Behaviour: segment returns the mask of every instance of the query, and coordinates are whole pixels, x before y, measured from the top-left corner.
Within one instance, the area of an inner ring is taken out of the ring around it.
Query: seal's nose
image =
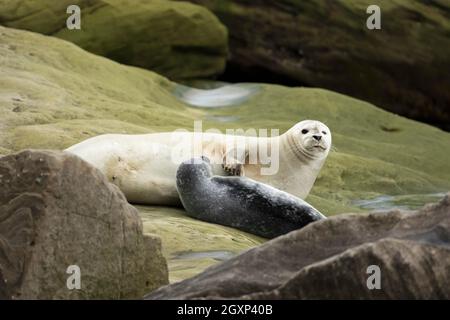
[[[313,135],[313,138],[318,141],[320,141],[322,137],[322,136],[317,135]]]

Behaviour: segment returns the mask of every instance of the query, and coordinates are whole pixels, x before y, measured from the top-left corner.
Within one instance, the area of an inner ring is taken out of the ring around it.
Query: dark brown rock
[[[0,270],[0,300],[8,300],[11,298],[11,294],[9,293],[8,288],[2,274],[1,269]]]
[[[450,193],[440,203],[426,206],[417,212],[395,211],[361,214],[349,214],[337,216],[311,224],[305,228],[275,239],[212,268],[193,278],[162,288],[147,296],[148,299],[242,298],[247,299],[375,299],[379,298],[396,299],[450,299]],[[368,290],[367,283],[368,275],[367,268],[372,265],[379,266],[381,273],[381,289]]]
[[[139,298],[146,292],[168,283],[166,262],[161,253],[161,245],[159,239],[145,237],[142,232],[142,225],[136,209],[127,203],[126,199],[117,187],[109,183],[102,173],[79,158],[66,153],[49,151],[25,151],[0,158],[0,294],[15,299],[104,299]],[[81,273],[81,289],[68,290],[66,283],[69,276],[66,272],[70,264],[79,266]]]
[[[450,93],[448,89],[450,81],[450,23],[450,2],[437,0],[423,1],[385,2],[381,4],[381,30],[368,30],[365,22],[369,16],[366,12],[367,6],[378,3],[368,0],[359,1],[299,0],[192,0],[191,2],[204,5],[213,11],[228,28],[230,36],[230,58],[224,80],[270,82],[327,88],[371,102],[384,109],[415,119],[431,123],[450,130]]]

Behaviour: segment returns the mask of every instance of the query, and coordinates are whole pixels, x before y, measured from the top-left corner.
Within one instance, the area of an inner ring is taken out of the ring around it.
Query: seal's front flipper
[[[248,151],[241,149],[232,149],[227,152],[223,158],[222,167],[227,174],[233,176],[244,176],[244,166],[248,159]]]
[[[228,175],[233,176],[243,176],[244,174],[244,165],[239,163],[229,164],[224,163],[222,166],[224,170]]]

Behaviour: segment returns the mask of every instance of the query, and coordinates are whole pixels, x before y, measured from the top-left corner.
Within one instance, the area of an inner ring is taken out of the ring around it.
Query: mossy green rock
[[[259,1],[237,0],[190,0],[196,3],[204,5],[214,12],[229,29],[231,58],[228,65],[234,72],[229,75],[235,81],[242,81],[239,76],[244,77],[256,73],[250,80],[274,77],[287,82],[325,88],[353,96],[375,104],[384,109],[415,119],[431,123],[450,130],[450,96],[448,87],[450,82],[450,0],[413,1],[409,0],[344,0],[340,1],[322,0],[271,0]],[[378,5],[381,10],[381,30],[369,30],[366,26],[366,21],[370,15],[365,12],[370,5]]]
[[[204,129],[215,127],[223,131],[227,128],[277,128],[282,133],[301,119],[316,119],[324,122],[332,129],[334,148],[307,200],[327,215],[360,210],[352,204],[355,199],[365,199],[383,194],[400,195],[440,192],[450,190],[450,134],[429,126],[391,114],[365,102],[322,89],[294,88],[272,85],[258,85],[258,91],[236,105],[224,108],[202,109],[189,107],[176,98],[177,85],[163,77],[149,71],[122,65],[102,57],[95,56],[66,41],[30,32],[0,27],[0,154],[6,154],[26,148],[62,149],[87,138],[104,133],[138,133],[173,130],[180,128],[192,129],[194,120],[203,119]],[[198,270],[192,266],[197,263],[184,254],[191,248],[193,252],[220,251],[232,254],[251,247],[262,241],[239,231],[198,221],[183,216],[181,209],[144,207],[140,209],[145,231],[159,234],[163,240],[163,250],[168,260],[173,282],[188,276],[218,260],[204,255],[198,262]],[[229,123],[222,119],[233,119]],[[180,254],[187,259],[180,259]]]
[[[264,242],[264,239],[240,231],[235,229],[200,221],[187,217],[182,209],[154,206],[150,207],[146,206],[137,206],[143,220],[144,232],[148,234],[157,234],[161,237],[163,254],[169,262],[169,278],[170,282],[177,282],[193,276],[197,274],[207,267],[229,258]]]
[[[160,0],[40,0],[22,0],[14,1],[0,0],[0,25],[42,33],[70,41],[91,52],[127,64],[150,69],[173,79],[181,79],[214,76],[224,69],[227,52],[227,30],[208,9],[189,3]],[[81,30],[70,30],[66,28],[66,21],[69,16],[66,12],[68,5],[78,5],[81,10]]]

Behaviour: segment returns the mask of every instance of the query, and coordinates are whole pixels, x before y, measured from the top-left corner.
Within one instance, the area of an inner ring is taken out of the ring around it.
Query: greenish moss
[[[0,25],[33,31],[70,41],[91,52],[127,64],[150,69],[173,79],[182,79],[215,76],[223,71],[227,54],[227,30],[208,9],[190,3],[161,0],[146,0],[142,1],[124,0],[53,0],[20,0],[16,1],[0,1]],[[66,8],[70,5],[78,5],[81,9],[81,30],[69,30],[66,26],[67,13]]]
[[[0,127],[2,131],[0,145],[4,148],[13,151],[32,146],[62,149],[83,138],[107,132],[141,132],[154,130],[159,131],[170,130],[193,122],[203,112],[194,110],[185,113],[186,107],[171,94],[172,83],[152,72],[122,65],[88,53],[70,43],[52,38],[13,29],[0,28],[3,45],[0,49],[2,58],[0,73],[0,90],[2,99],[0,103]]]
[[[209,266],[217,263],[219,261],[206,257],[194,258],[186,258],[180,259],[180,254],[185,253],[207,253],[213,251],[222,251],[233,254],[237,254],[250,248],[258,245],[264,242],[264,239],[227,227],[212,224],[189,218],[183,214],[183,210],[172,208],[137,206],[140,212],[144,227],[144,232],[158,235],[162,240],[162,244],[163,254],[168,261],[170,282],[176,282],[193,276],[199,273]]]
[[[279,128],[281,133],[291,127],[294,123],[304,119],[317,119],[327,124],[333,133],[333,149],[312,191],[310,202],[329,215],[357,209],[350,204],[355,199],[371,197],[381,194],[398,194],[431,193],[450,189],[450,134],[433,127],[404,118],[382,110],[368,103],[322,89],[292,88],[264,84],[261,94],[256,95],[239,107],[210,111],[216,115],[239,115],[239,119],[232,123],[225,123],[227,127]],[[211,126],[218,125],[212,122]]]
[[[192,129],[194,120],[204,120],[204,129],[217,128],[224,132],[226,128],[276,128],[282,133],[297,122],[306,119],[315,119],[325,122],[332,130],[334,147],[307,201],[328,215],[351,211],[362,211],[354,205],[354,200],[371,198],[384,194],[396,195],[423,194],[450,190],[450,134],[435,128],[388,113],[368,103],[326,90],[307,88],[290,88],[274,85],[259,85],[258,92],[238,106],[213,109],[198,109],[184,105],[175,96],[176,84],[152,72],[122,65],[89,53],[66,41],[29,32],[0,27],[0,155],[28,148],[63,149],[84,139],[104,133],[135,133],[168,131],[180,128]],[[233,229],[196,221],[184,216],[181,210],[162,207],[139,207],[143,218],[145,231],[162,236],[164,254],[168,257],[172,282],[195,274],[216,261],[210,258],[177,260],[177,253],[191,251],[224,251],[236,253],[260,244],[263,240]],[[231,117],[236,120],[230,122],[217,121],[221,117]]]
[[[193,120],[204,119],[204,129],[215,127],[223,131],[227,128],[276,128],[283,132],[299,121],[305,119],[317,119],[326,123],[332,130],[334,148],[319,177],[309,200],[328,215],[358,209],[350,204],[356,199],[372,197],[382,194],[396,195],[439,192],[450,188],[450,135],[438,129],[394,115],[365,102],[325,90],[305,88],[290,88],[274,85],[259,85],[260,90],[241,105],[210,110],[188,107],[175,98],[173,93],[177,91],[175,84],[152,72],[124,66],[103,58],[89,54],[70,43],[25,32],[1,28],[4,45],[0,49],[3,59],[0,82],[1,86],[0,125],[3,129],[0,138],[0,149],[11,151],[32,147],[62,149],[89,137],[104,133],[137,133],[172,130],[179,128],[193,129]],[[221,117],[234,118],[232,122],[217,121]]]

